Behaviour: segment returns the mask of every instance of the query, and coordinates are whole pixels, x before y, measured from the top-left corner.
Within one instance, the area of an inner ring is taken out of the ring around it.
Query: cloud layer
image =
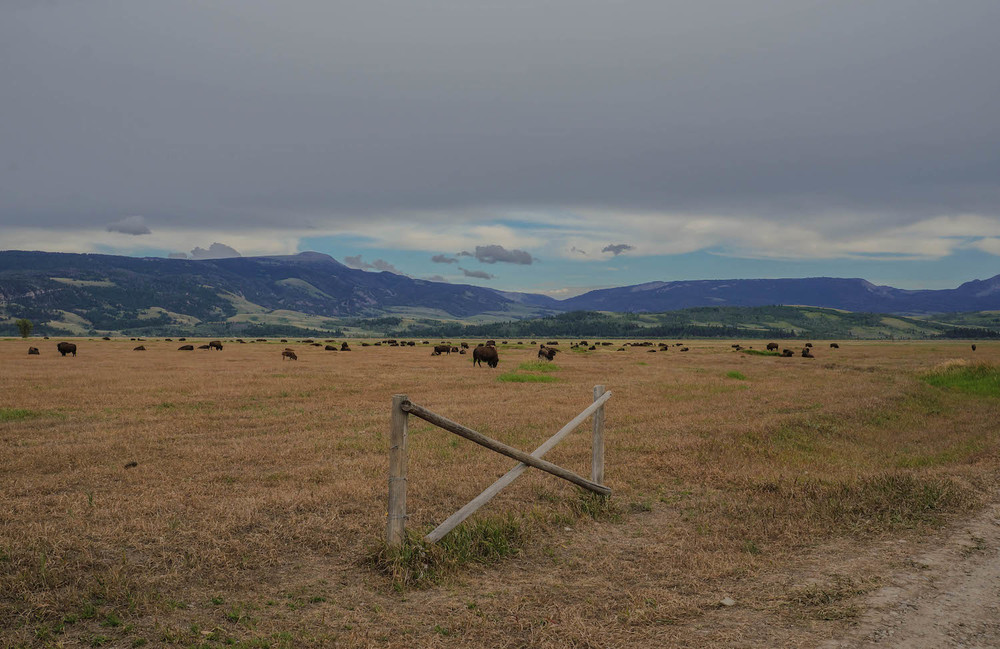
[[[345,234],[384,249],[421,251],[443,265],[471,258],[507,271],[558,256],[584,264],[703,250],[751,259],[940,258],[968,248],[1000,255],[1000,116],[1000,85],[995,82],[1000,4],[992,0],[938,3],[921,0],[839,3],[799,0],[598,3],[518,1],[498,5],[442,2],[335,3],[301,0],[292,9],[266,0],[202,3],[148,0],[121,11],[119,2],[93,0],[87,3],[13,3],[0,18],[0,87],[18,89],[5,95],[0,130],[0,222],[4,247],[80,251],[188,250],[201,242],[222,240],[246,254],[294,253],[304,238]],[[367,267],[400,272],[378,258]]]

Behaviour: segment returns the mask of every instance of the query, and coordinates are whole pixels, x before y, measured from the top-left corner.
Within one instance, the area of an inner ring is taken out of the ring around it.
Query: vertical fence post
[[[591,481],[600,484],[604,483],[604,405],[602,405],[593,413],[592,460]],[[593,390],[593,395],[595,401],[601,397],[605,392],[605,387],[602,385],[596,385]]]
[[[389,490],[386,536],[387,545],[400,548],[405,538],[407,467],[407,453],[408,413],[400,408],[408,396],[401,394],[395,394],[392,401],[389,465],[389,476],[388,480]]]

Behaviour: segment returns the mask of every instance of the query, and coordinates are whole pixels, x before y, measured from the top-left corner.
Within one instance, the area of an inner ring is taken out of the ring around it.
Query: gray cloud
[[[600,251],[603,252],[609,252],[616,256],[625,252],[630,251],[635,249],[635,247],[629,244],[609,244]]]
[[[587,255],[586,251],[579,249],[574,246],[570,249],[571,252],[575,252],[580,254],[583,255]]]
[[[440,275],[434,275],[427,278],[425,278],[429,281],[446,283],[450,283],[446,278]]]
[[[494,276],[484,271],[476,270],[470,270],[460,267],[459,268],[465,277],[477,278],[489,280],[494,278]]]
[[[172,252],[168,254],[168,259],[188,259],[188,254],[181,252]]]
[[[532,264],[533,258],[529,253],[516,249],[512,250],[508,250],[499,245],[492,244],[484,246],[476,246],[474,255],[476,259],[483,263],[492,264],[500,262],[524,265],[528,265]]]
[[[190,256],[193,259],[215,259],[240,257],[242,255],[233,248],[225,244],[214,241],[207,250],[200,247],[196,247],[190,251]]]
[[[151,234],[151,231],[142,216],[129,216],[107,225],[106,230],[109,232],[118,232],[133,235],[142,235]]]
[[[345,264],[353,268],[367,270],[385,271],[400,275],[407,275],[395,267],[390,263],[382,259],[375,259],[373,262],[369,263],[362,260],[362,254],[352,256],[345,256],[344,259]]]
[[[875,3],[780,0],[691,3],[638,0],[629,3],[511,2],[500,10],[488,3],[336,3],[302,0],[292,12],[280,3],[240,2],[241,20],[232,20],[233,3],[178,3],[162,0],[130,3],[128,13],[111,0],[85,2],[21,2],[2,12],[0,86],[19,90],[5,94],[0,131],[0,227],[104,226],[97,214],[143,214],[161,228],[339,227],[352,220],[451,219],[456,222],[498,206],[627,211],[754,216],[785,224],[855,212],[882,226],[909,223],[940,213],[1000,215],[1000,123],[995,63],[1000,57],[1000,3],[990,0],[943,3],[885,0]],[[296,38],[275,40],[275,33],[294,33]]]
[[[432,262],[437,263],[458,263],[458,259],[453,257],[449,257],[443,254],[437,254],[439,255],[434,255],[431,259]]]
[[[475,256],[473,255],[474,254],[464,250],[456,254],[459,257],[472,257]]]

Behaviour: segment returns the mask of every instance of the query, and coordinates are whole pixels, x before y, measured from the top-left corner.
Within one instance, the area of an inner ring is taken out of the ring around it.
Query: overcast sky
[[[908,287],[943,287],[1000,274],[1000,1],[976,0],[589,2],[583,0],[371,2],[0,0],[0,248],[193,257],[290,253],[313,248],[359,267],[510,289],[569,294],[591,287],[676,279],[837,275]]]

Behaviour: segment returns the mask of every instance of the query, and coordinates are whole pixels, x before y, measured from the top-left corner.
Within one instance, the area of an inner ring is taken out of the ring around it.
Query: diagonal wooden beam
[[[423,538],[425,542],[435,543],[446,535],[472,514],[484,505],[529,468],[527,464],[521,462],[471,501],[454,513]],[[611,397],[611,392],[605,392],[597,400],[531,453],[531,457],[540,458],[596,411]]]
[[[535,457],[482,434],[435,413],[409,401],[405,401],[400,405],[401,409],[439,427],[449,431],[501,454],[512,458],[532,467],[537,468],[601,495],[611,495],[611,489],[593,482],[573,472],[541,459]]]

